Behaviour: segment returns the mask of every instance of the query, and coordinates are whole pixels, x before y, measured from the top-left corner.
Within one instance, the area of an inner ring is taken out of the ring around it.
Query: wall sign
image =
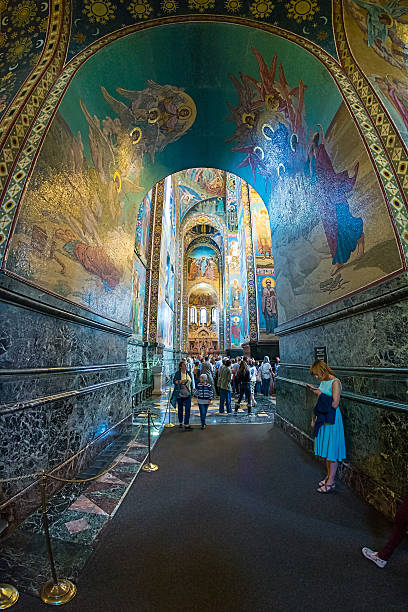
[[[327,363],[327,350],[326,346],[321,346],[319,347],[314,347],[314,357],[315,361],[317,360],[321,360]]]

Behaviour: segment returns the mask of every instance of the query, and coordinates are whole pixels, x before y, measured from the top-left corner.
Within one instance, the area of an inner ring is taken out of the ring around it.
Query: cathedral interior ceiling
[[[337,58],[332,27],[331,0],[291,0],[279,3],[267,0],[131,0],[127,2],[110,0],[73,0],[73,23],[68,56],[69,60],[100,37],[137,22],[147,23],[154,19],[167,19],[176,21],[178,17],[192,16],[198,14],[208,16],[209,21],[215,15],[236,16],[259,22],[278,26],[301,36],[317,44]]]

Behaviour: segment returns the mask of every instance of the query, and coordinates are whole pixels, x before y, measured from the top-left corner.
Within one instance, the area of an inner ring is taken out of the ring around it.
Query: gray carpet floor
[[[404,543],[386,568],[381,570],[361,556],[361,545],[377,548],[389,534],[390,524],[339,482],[335,494],[323,495],[316,492],[317,483],[323,473],[321,463],[303,450],[283,432],[270,425],[221,425],[185,432],[175,429],[166,431],[154,449],[153,460],[161,467],[157,473],[139,475],[112,522],[106,527],[96,552],[90,559],[78,583],[78,596],[64,608],[73,612],[103,611],[118,612],[221,612],[306,611],[311,612],[408,611],[408,542]],[[23,594],[15,610],[44,610],[44,603]]]

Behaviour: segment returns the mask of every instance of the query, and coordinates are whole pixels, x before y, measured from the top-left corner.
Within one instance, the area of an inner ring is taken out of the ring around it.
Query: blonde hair
[[[317,360],[310,366],[310,372],[312,375],[317,376],[323,380],[329,380],[329,376],[335,376],[334,371],[322,360]]]

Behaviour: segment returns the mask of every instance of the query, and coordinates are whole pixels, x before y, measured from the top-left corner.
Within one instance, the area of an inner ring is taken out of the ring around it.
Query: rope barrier
[[[66,479],[47,473],[46,472],[46,476],[50,478],[61,482],[72,483],[76,484],[88,482],[95,480],[105,475],[120,463],[127,454],[135,441],[136,441],[145,422],[147,417],[147,414],[143,420],[139,427],[137,432],[133,439],[128,443],[128,447],[125,452],[120,454],[116,460],[107,468],[100,473],[94,476],[84,479]]]
[[[154,428],[158,431],[162,428],[166,420],[166,417],[168,412],[170,400],[170,392],[169,395],[163,420],[159,426],[158,428],[155,423],[152,415],[150,411],[150,417]]]
[[[126,451],[120,454],[118,458],[107,468],[102,472],[94,476],[84,479],[65,479],[61,477],[56,476],[50,473],[42,471],[17,477],[12,477],[5,479],[0,479],[0,484],[34,477],[42,477],[45,472],[46,477],[62,482],[71,483],[83,483],[95,480],[101,477],[118,465],[127,454],[132,446],[133,442],[136,441],[145,422],[147,415],[145,415],[143,421],[140,425],[137,432],[132,440],[128,443],[128,447]],[[0,505],[1,510],[4,506],[5,505]]]
[[[0,484],[9,482],[22,480],[24,479],[37,477],[41,476],[42,472],[37,472],[35,473],[27,474],[20,476],[11,477],[6,479],[0,479]]]
[[[75,597],[77,590],[75,584],[65,578],[58,578],[51,544],[47,511],[47,505],[46,490],[47,478],[66,483],[86,483],[97,479],[105,475],[120,463],[130,450],[138,438],[147,418],[148,434],[148,462],[142,466],[142,470],[149,472],[156,471],[159,467],[151,462],[151,442],[150,427],[151,421],[156,429],[160,430],[166,420],[169,404],[168,400],[163,420],[159,428],[156,427],[149,407],[135,435],[127,445],[126,451],[119,454],[116,460],[107,468],[95,476],[83,479],[68,479],[56,476],[45,471],[37,472],[20,476],[11,477],[7,479],[0,479],[0,483],[16,481],[41,476],[41,505],[43,526],[52,579],[41,586],[40,597],[44,603],[54,605],[66,604]],[[14,605],[19,597],[18,589],[11,585],[0,582],[0,609],[8,608]],[[0,506],[0,509],[4,508],[9,502]]]

